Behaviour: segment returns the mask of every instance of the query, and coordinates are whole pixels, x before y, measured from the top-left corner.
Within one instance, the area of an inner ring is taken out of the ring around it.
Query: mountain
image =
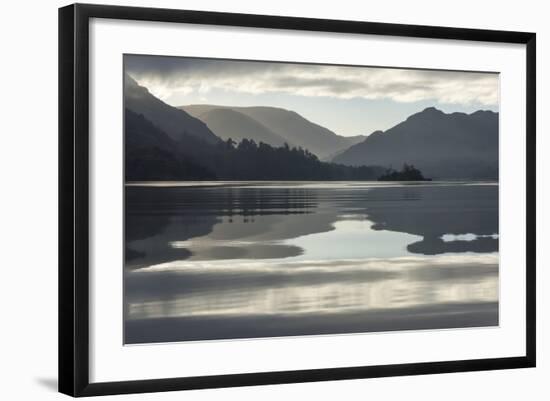
[[[139,115],[128,109],[125,109],[125,150],[130,152],[144,148],[157,148],[163,150],[171,150],[176,146],[176,142],[170,137],[156,127],[146,119],[143,115]]]
[[[227,137],[222,131],[231,125],[231,130],[235,132],[242,132],[242,136],[257,142],[262,141],[275,146],[279,145],[281,138],[291,146],[298,146],[308,150],[316,155],[322,160],[362,140],[362,136],[346,137],[340,136],[326,128],[309,121],[294,111],[273,107],[234,107],[211,105],[190,105],[178,107],[191,115],[204,121],[218,136]],[[251,126],[246,119],[241,127],[233,114],[223,116],[218,114],[214,120],[210,114],[214,111],[223,109],[237,112],[253,120],[264,128],[256,135],[256,131],[250,130]],[[265,139],[259,139],[262,134]]]
[[[367,135],[360,134],[358,135],[357,135],[345,137],[348,142],[352,144],[351,145],[364,141],[367,137]]]
[[[215,143],[219,141],[215,134],[207,127],[205,123],[183,111],[173,107],[165,103],[151,94],[148,89],[139,85],[136,81],[126,74],[124,81],[124,98],[125,108],[139,115],[143,115],[150,122],[174,140],[177,140],[184,135],[191,135],[210,143]]]
[[[143,116],[126,109],[125,116],[125,176],[127,181],[186,180],[366,180],[377,179],[383,172],[383,168],[372,166],[351,167],[322,162],[315,155],[304,149],[291,148],[288,146],[274,147],[265,143],[259,144],[244,138],[238,145],[231,141],[211,143],[190,135],[183,135],[179,140],[174,140],[160,130]]]
[[[237,144],[233,141],[210,143],[189,134],[184,134],[176,140],[171,138],[142,115],[125,109],[125,181],[210,180],[220,179],[225,180],[374,180],[383,173],[383,168],[372,166],[351,167],[322,162],[315,155],[304,149],[291,148],[287,145],[279,147],[274,147],[265,143],[259,144],[246,139]]]
[[[420,169],[425,176],[435,179],[498,179],[498,144],[499,122],[498,113],[490,111],[477,111],[471,114],[461,113],[445,113],[435,108],[431,107],[409,117],[404,121],[385,132],[377,131],[369,135],[366,139],[334,157],[333,162],[352,166],[365,165],[378,165],[386,167],[400,168],[404,163],[411,164]]]
[[[187,155],[186,152],[192,152],[193,148],[189,145],[196,141],[200,141],[207,146],[216,146],[192,137],[182,138],[178,141],[174,140],[155,126],[142,115],[137,114],[126,108],[124,121],[125,133],[125,176],[127,181],[162,180],[196,180],[215,179],[215,173],[199,163],[192,157]]]
[[[344,152],[350,147],[356,144],[364,141],[367,137],[367,135],[354,135],[356,136],[352,136],[346,137],[348,144],[346,147],[338,150],[329,154],[322,159],[325,161],[331,161],[337,157],[339,155]]]
[[[232,139],[239,142],[243,139],[253,139],[257,142],[263,142],[275,146],[282,146],[287,140],[248,116],[238,111],[227,108],[215,108],[202,113],[198,118],[205,123],[211,131],[223,140]]]

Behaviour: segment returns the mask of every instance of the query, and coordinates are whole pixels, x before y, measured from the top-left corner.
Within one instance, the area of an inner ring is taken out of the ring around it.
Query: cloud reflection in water
[[[273,314],[277,315],[343,312],[375,309],[402,308],[431,304],[470,302],[495,302],[498,297],[498,254],[473,255],[441,255],[437,257],[405,257],[386,259],[284,262],[275,260],[265,261],[233,260],[229,265],[223,261],[193,261],[171,262],[136,271],[127,279],[130,291],[129,303],[128,318],[133,319],[211,315],[217,316]]]
[[[458,183],[410,185],[367,183],[219,183],[212,186],[163,186],[127,188],[125,296],[125,342],[130,343],[364,332],[371,331],[490,326],[498,323],[498,185]]]

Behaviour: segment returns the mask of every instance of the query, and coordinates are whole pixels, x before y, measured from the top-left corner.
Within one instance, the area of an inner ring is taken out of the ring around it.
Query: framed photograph
[[[535,34],[531,33],[209,12],[75,4],[59,9],[59,391],[74,396],[83,396],[534,367],[535,361]]]

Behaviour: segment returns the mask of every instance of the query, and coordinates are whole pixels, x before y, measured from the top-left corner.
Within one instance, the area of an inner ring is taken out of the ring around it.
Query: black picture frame
[[[535,195],[536,46],[536,33],[409,25],[211,12],[80,4],[59,8],[59,391],[72,396],[86,396],[243,386],[411,375],[535,367],[536,362],[535,257],[536,214]],[[526,352],[524,356],[513,357],[388,365],[254,373],[95,383],[89,382],[89,177],[89,146],[88,117],[89,75],[89,22],[91,18],[169,22],[212,25],[394,36],[525,44],[526,48],[526,143],[527,149],[526,280]]]

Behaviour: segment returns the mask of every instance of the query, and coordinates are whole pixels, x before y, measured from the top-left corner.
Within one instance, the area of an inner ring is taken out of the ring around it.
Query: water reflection
[[[411,185],[362,183],[203,183],[198,187],[168,184],[126,187],[126,264],[125,277],[126,343],[333,333],[430,328],[483,326],[498,324],[498,186],[491,184],[476,185],[453,183]]]
[[[138,268],[167,261],[185,259],[193,256],[202,258],[227,259],[246,257],[256,258],[293,256],[302,252],[300,248],[278,244],[271,246],[262,246],[262,238],[282,239],[288,236],[331,230],[331,225],[336,219],[336,213],[320,216],[309,216],[318,206],[315,198],[316,194],[301,188],[284,188],[267,193],[261,189],[236,186],[217,186],[209,187],[204,184],[196,188],[182,187],[126,187],[126,268]],[[172,244],[199,237],[231,239],[244,238],[254,238],[255,243],[244,246],[231,246],[221,244],[204,247],[198,246],[201,250],[175,246]]]
[[[456,185],[444,186],[434,185],[421,187],[403,187],[400,191],[391,188],[371,190],[371,199],[367,209],[368,219],[374,222],[373,229],[403,232],[421,236],[421,240],[408,245],[408,252],[431,255],[453,252],[498,252],[498,229],[498,185]],[[474,234],[475,238],[470,241],[444,241],[445,236],[460,235]]]

